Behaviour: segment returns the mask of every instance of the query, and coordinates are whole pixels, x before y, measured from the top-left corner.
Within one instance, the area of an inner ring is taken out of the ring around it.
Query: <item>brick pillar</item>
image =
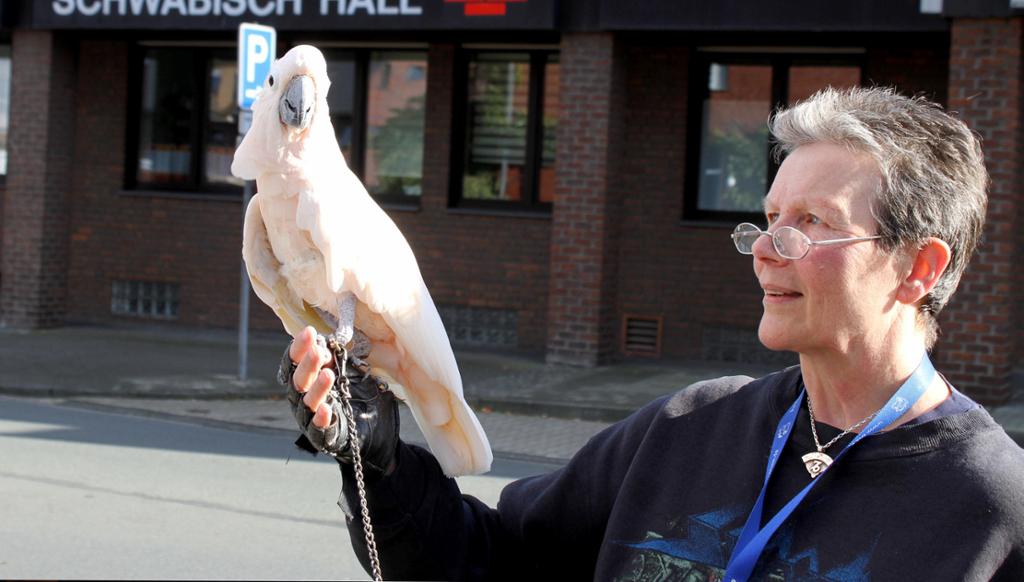
[[[938,346],[938,366],[960,388],[984,403],[1004,403],[1011,395],[1010,381],[1013,370],[1017,327],[1021,325],[1021,289],[1012,280],[1020,270],[1021,250],[1013,243],[1023,225],[1024,200],[1021,196],[1022,128],[1022,41],[1024,37],[1024,19],[956,19],[952,20],[949,84],[949,110],[956,112],[980,136],[991,181],[987,219],[982,243],[950,304],[942,315],[942,334]]]
[[[15,30],[12,42],[12,73],[8,146],[9,157],[4,217],[2,256],[2,288],[0,292],[0,324],[7,327],[32,328],[56,326],[63,322],[67,289],[67,197],[71,182],[74,116],[75,52],[73,44],[52,31]]]
[[[560,113],[557,138],[556,196],[552,216],[547,350],[548,362],[593,366],[603,362],[615,353],[619,327],[615,317],[619,226],[621,201],[612,183],[613,169],[621,155],[613,150],[622,143],[624,99],[623,59],[615,48],[614,35],[605,33],[564,34],[561,46]]]

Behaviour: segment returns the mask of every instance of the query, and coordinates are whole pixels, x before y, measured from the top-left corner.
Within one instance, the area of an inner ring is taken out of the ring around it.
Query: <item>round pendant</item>
[[[815,478],[823,472],[834,461],[831,457],[824,453],[818,452],[812,452],[802,456],[803,462],[812,479]]]

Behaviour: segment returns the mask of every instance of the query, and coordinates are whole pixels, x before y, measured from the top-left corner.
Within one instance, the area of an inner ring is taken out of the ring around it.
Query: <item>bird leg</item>
[[[357,300],[354,294],[350,292],[345,292],[340,297],[337,304],[337,310],[338,316],[335,331],[332,336],[340,346],[347,346],[354,334],[354,325]]]
[[[338,316],[335,327],[336,331],[331,336],[338,345],[347,348],[348,356],[356,368],[365,375],[369,373],[369,364],[364,360],[369,354],[371,345],[368,337],[354,327],[357,300],[354,294],[346,291],[338,300],[337,309]]]

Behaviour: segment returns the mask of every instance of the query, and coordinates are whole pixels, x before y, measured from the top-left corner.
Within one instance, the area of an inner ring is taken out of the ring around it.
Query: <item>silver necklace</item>
[[[816,425],[810,398],[808,393],[807,400],[808,410],[813,439],[817,450],[806,454],[801,457],[812,479],[821,474],[828,466],[832,464],[833,459],[828,455],[824,451],[852,431],[860,427],[869,421],[877,415],[878,411],[873,412],[863,419],[855,424],[849,427],[824,445],[820,444],[816,429]]]

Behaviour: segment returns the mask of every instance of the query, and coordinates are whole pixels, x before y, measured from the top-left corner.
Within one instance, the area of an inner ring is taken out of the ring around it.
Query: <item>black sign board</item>
[[[1000,18],[1012,16],[1018,16],[1024,12],[1024,3],[1019,0],[944,0],[941,7],[943,16],[954,17],[989,18],[993,17]]]
[[[600,0],[601,27],[606,30],[740,30],[763,31],[914,31],[945,30],[948,26],[942,15],[924,14],[920,13],[920,0],[643,0],[639,2],[625,2],[621,0]]]
[[[32,0],[31,27],[48,29],[173,29],[234,30],[241,22],[256,22],[284,30],[550,30],[556,27],[556,0]]]

